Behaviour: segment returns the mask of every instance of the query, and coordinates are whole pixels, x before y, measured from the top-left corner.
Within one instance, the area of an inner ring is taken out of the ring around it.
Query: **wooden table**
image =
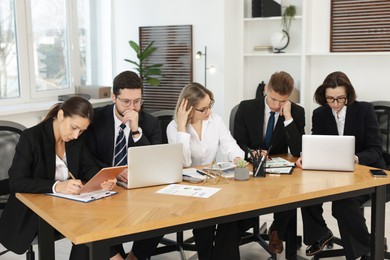
[[[252,178],[248,181],[237,181],[231,180],[226,184],[206,184],[206,186],[218,187],[223,188],[210,198],[206,199],[171,195],[155,194],[162,186],[128,190],[118,187],[119,194],[100,200],[89,203],[81,203],[42,194],[17,194],[17,197],[40,217],[39,228],[39,259],[54,259],[54,250],[53,229],[57,230],[67,238],[76,244],[86,243],[90,248],[90,259],[109,259],[108,246],[121,243],[215,224],[237,220],[334,200],[366,194],[372,194],[373,199],[371,232],[372,236],[372,259],[383,259],[384,240],[385,194],[386,189],[385,185],[390,183],[390,178],[373,178],[369,172],[369,167],[357,165],[354,172],[309,171],[296,168],[292,175],[270,176],[263,178]]]

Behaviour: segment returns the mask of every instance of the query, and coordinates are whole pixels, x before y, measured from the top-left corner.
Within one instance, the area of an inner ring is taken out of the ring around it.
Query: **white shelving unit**
[[[358,100],[370,101],[381,100],[390,100],[390,52],[348,52],[344,53],[336,52],[330,52],[330,0],[282,0],[282,6],[295,5],[297,9],[297,15],[292,22],[290,30],[290,43],[283,53],[274,53],[253,51],[253,47],[257,45],[270,46],[272,34],[281,30],[281,17],[257,18],[251,18],[252,12],[252,0],[242,0],[242,15],[241,19],[242,37],[242,62],[241,66],[242,88],[244,99],[254,98],[258,84],[262,81],[267,82],[272,73],[276,71],[284,70],[291,74],[295,81],[295,85],[299,92],[299,103],[306,109],[306,132],[310,133],[312,110],[317,106],[313,101],[314,92],[328,74],[334,71],[343,71],[348,75],[357,92]]]
[[[258,84],[262,81],[267,82],[273,72],[283,70],[288,72],[294,77],[296,88],[299,89],[302,87],[302,74],[305,65],[304,60],[305,50],[303,49],[304,45],[303,34],[304,21],[302,3],[306,1],[297,0],[283,1],[282,5],[285,6],[292,4],[297,7],[297,14],[293,20],[289,31],[290,37],[290,42],[287,48],[282,51],[285,53],[274,53],[266,51],[255,51],[253,46],[271,46],[271,39],[273,34],[282,30],[281,21],[281,17],[251,18],[252,14],[252,0],[243,0],[243,15],[242,19],[243,41],[242,55],[243,71],[243,94],[245,99],[254,98]]]

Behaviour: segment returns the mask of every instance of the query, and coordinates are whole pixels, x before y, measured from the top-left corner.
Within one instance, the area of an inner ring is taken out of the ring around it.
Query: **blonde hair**
[[[183,99],[187,99],[187,105],[186,109],[188,110],[192,105],[192,110],[189,115],[186,125],[190,123],[193,116],[195,110],[194,108],[198,105],[200,101],[208,95],[213,103],[214,101],[214,97],[212,92],[201,84],[194,82],[187,84],[182,90],[176,105],[174,118],[176,119],[177,117],[178,110]]]

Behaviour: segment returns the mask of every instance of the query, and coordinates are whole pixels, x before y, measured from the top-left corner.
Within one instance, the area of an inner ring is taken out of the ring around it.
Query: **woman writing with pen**
[[[236,162],[240,159],[244,158],[244,153],[233,138],[221,118],[217,115],[212,113],[211,109],[214,103],[213,93],[208,89],[198,83],[191,83],[184,87],[179,97],[176,107],[175,119],[167,126],[167,135],[169,143],[183,143],[183,162],[184,166],[198,166],[211,164],[215,159],[219,148],[230,161]],[[239,245],[240,237],[239,233],[238,222],[231,222],[229,223],[219,224],[217,229],[215,225],[203,228],[194,229],[193,232],[198,253],[199,260],[216,259],[239,259]]]
[[[14,196],[18,192],[27,193],[58,193],[77,194],[79,189],[83,186],[82,181],[86,181],[93,177],[100,169],[95,163],[94,159],[90,154],[84,143],[82,133],[86,130],[92,119],[93,112],[92,105],[86,100],[80,97],[72,97],[61,103],[56,104],[52,107],[43,121],[37,125],[26,130],[22,133],[15,149],[15,153],[12,164],[9,170],[9,180],[11,193],[0,221],[0,242],[8,249],[18,254],[25,253],[36,235],[38,230],[38,216]],[[71,259],[85,259],[85,245],[72,246]],[[102,188],[108,190],[114,189],[115,180],[102,182]]]

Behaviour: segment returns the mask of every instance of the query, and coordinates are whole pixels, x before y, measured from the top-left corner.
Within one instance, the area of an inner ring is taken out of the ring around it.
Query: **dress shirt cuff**
[[[285,128],[286,127],[293,122],[293,118],[292,118],[288,120],[285,120],[284,123]]]
[[[359,160],[358,156],[355,155],[354,158],[355,164],[359,164]]]
[[[58,181],[57,181],[53,184],[52,188],[52,192],[55,193],[57,193],[55,190],[56,185],[60,182]]]
[[[135,138],[132,136],[134,143],[138,142],[141,138],[143,134],[144,133],[140,133],[140,135],[139,136]]]

